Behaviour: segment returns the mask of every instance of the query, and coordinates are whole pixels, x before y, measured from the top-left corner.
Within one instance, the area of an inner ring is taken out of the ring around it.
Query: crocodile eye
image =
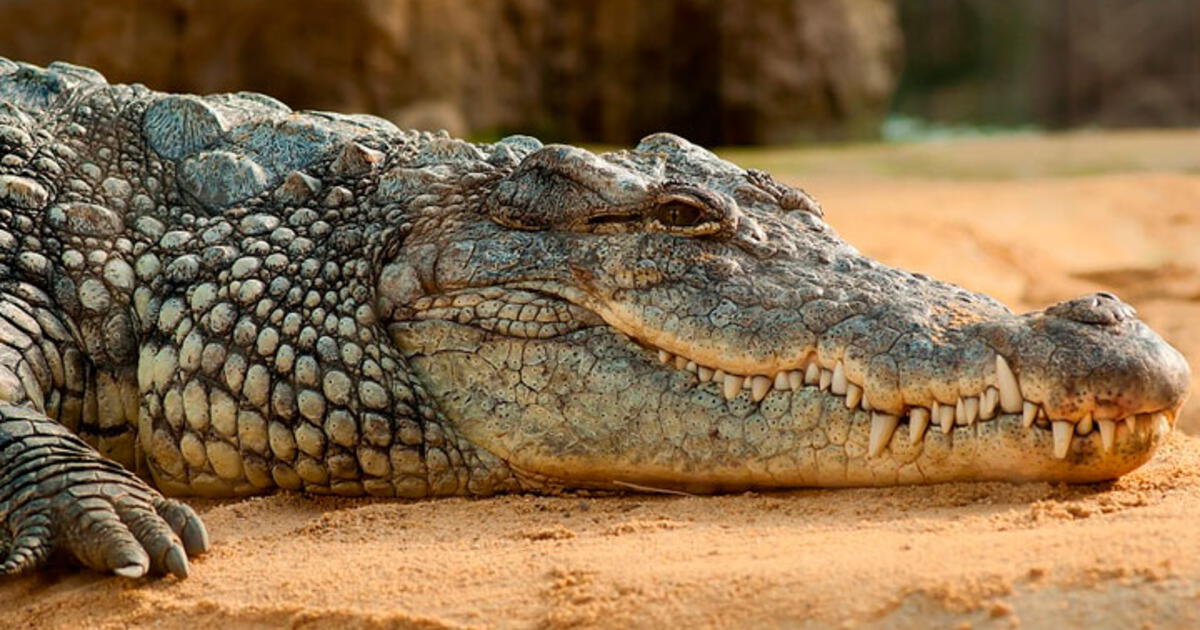
[[[703,212],[695,206],[676,200],[672,200],[661,204],[654,208],[652,217],[660,224],[666,227],[695,227],[706,220]]]

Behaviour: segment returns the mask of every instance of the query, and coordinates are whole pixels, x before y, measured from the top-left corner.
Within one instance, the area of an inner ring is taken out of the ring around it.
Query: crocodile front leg
[[[190,507],[163,497],[126,468],[106,458],[46,414],[48,410],[57,415],[63,409],[62,400],[75,400],[70,391],[84,389],[81,385],[70,386],[68,381],[75,379],[61,357],[78,355],[61,320],[43,303],[32,303],[10,293],[0,293],[0,523],[0,575],[24,572],[42,565],[55,551],[74,558],[86,567],[137,578],[151,571],[185,577],[188,571],[187,557],[208,549],[207,532]],[[36,291],[25,291],[27,297],[36,301]]]

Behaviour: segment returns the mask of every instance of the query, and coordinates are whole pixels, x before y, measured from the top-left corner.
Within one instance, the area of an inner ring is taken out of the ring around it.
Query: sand
[[[711,497],[663,496],[529,496],[396,502],[279,495],[231,502],[195,502],[213,534],[213,550],[193,561],[191,578],[127,581],[67,568],[0,582],[0,626],[28,628],[127,627],[496,628],[663,627],[1200,628],[1200,440],[1179,432],[1151,463],[1113,483],[1083,486],[987,483],[887,489],[804,490]],[[1156,155],[1151,165],[1122,160],[1117,170],[1173,169],[1178,172],[1010,173],[933,178],[930,173],[887,175],[846,166],[845,153],[827,153],[838,167],[821,171],[812,151],[774,169],[818,196],[845,238],[879,259],[991,293],[1016,308],[1037,307],[1087,291],[1115,290],[1194,361],[1200,358],[1200,181],[1192,144],[1154,137],[1183,155]],[[1015,160],[1061,146],[1062,139],[1029,138],[950,145],[969,165],[981,150]],[[1152,144],[1127,134],[1088,135],[1088,159],[1105,146],[1117,153],[1144,151]],[[1200,434],[1200,403],[1192,400],[1180,421],[1184,430]]]

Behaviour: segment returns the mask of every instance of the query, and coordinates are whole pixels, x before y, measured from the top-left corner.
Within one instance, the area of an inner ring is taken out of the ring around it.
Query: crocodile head
[[[405,238],[382,264],[378,298],[395,343],[405,352],[427,393],[453,429],[531,478],[564,485],[612,487],[627,484],[705,491],[769,486],[872,485],[978,479],[1092,481],[1114,478],[1146,462],[1171,429],[1189,383],[1187,362],[1114,296],[1100,293],[1019,315],[987,296],[872,261],[838,238],[813,199],[758,172],[743,170],[675,136],[658,133],[631,150],[599,155],[568,146],[527,146],[522,159],[492,175],[473,178],[470,190],[423,198]]]

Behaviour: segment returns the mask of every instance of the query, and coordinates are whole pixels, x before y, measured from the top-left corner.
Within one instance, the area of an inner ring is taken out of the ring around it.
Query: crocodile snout
[[[1136,310],[1130,305],[1122,301],[1114,294],[1107,292],[1098,292],[1093,294],[1058,303],[1046,309],[1046,316],[1057,317],[1084,324],[1103,325],[1111,325],[1136,318]]]
[[[1182,355],[1137,318],[1135,309],[1110,293],[1095,293],[1056,304],[1042,311],[985,325],[990,345],[1013,366],[1024,399],[1048,417],[1076,422],[1090,418],[1113,420],[1136,414],[1175,410],[1181,405],[1187,393],[1190,370]]]
[[[1098,415],[1177,409],[1186,397],[1191,371],[1184,357],[1137,318],[1135,309],[1110,292],[1099,292],[1050,306],[1045,311],[1042,329],[1057,346],[1051,358],[1053,370],[1063,381],[1086,380],[1089,385],[1060,388],[1069,394],[1073,390],[1083,389],[1092,392],[1094,412]]]

